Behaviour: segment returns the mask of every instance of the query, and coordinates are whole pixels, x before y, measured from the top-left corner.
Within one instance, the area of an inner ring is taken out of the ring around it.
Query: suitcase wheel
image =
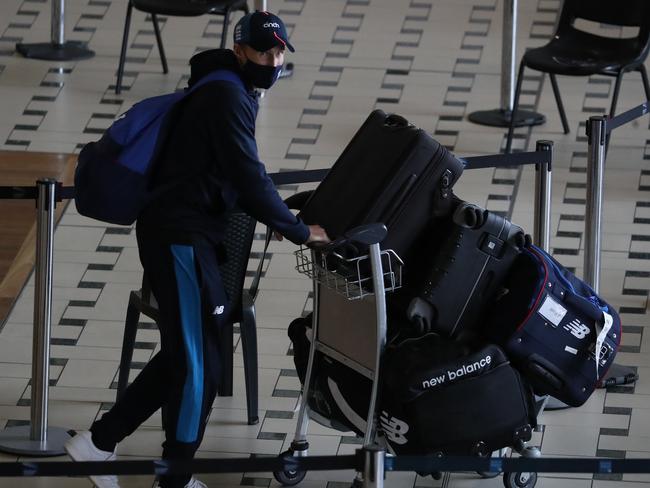
[[[302,481],[306,475],[306,471],[290,470],[285,471],[274,471],[273,475],[276,480],[284,486],[292,486],[296,485]],[[293,457],[294,453],[293,449],[290,449],[280,454],[280,457]]]
[[[495,478],[501,474],[501,472],[489,471],[476,471],[480,476],[485,479]],[[509,455],[509,448],[506,447],[492,452],[489,457],[505,457]]]
[[[537,479],[537,473],[533,472],[507,472],[503,474],[503,483],[506,488],[532,488],[535,486]]]

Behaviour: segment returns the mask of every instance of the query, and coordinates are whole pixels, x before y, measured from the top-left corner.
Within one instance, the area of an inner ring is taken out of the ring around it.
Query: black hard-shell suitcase
[[[420,324],[422,332],[433,331],[448,337],[457,337],[462,334],[476,330],[482,313],[497,298],[506,275],[525,243],[525,236],[521,228],[499,215],[472,204],[461,203],[453,213],[451,230],[437,252],[429,275],[425,280],[418,297],[412,301],[408,312],[411,320]]]
[[[301,210],[299,215],[307,224],[319,224],[324,227],[331,238],[341,237],[347,230],[362,224],[380,222],[387,226],[388,234],[381,246],[385,249],[392,249],[405,260],[409,249],[432,217],[446,211],[446,203],[451,200],[451,188],[462,173],[464,164],[421,129],[410,124],[402,117],[375,109],[369,116]]]
[[[456,341],[447,340],[431,332],[419,338],[407,340],[396,346],[387,348],[384,364],[384,376],[379,424],[390,447],[397,454],[419,454],[488,455],[494,451],[530,439],[536,422],[536,412],[532,390],[518,372],[510,364],[502,350],[497,345],[487,345],[477,350],[470,350]]]

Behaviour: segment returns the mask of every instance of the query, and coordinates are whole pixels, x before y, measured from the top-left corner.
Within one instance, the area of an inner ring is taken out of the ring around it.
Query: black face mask
[[[270,88],[278,79],[282,70],[282,66],[270,66],[257,64],[247,58],[246,62],[243,66],[242,69],[245,76],[250,83],[257,88],[266,89]]]

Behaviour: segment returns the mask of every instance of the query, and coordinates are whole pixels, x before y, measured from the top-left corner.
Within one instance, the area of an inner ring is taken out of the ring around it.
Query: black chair
[[[151,15],[154,30],[164,73],[169,73],[158,22],[157,15],[178,16],[199,16],[207,14],[222,15],[224,19],[220,47],[225,48],[227,40],[228,29],[231,13],[238,10],[248,13],[249,9],[246,0],[129,0],[126,15],[120,57],[117,74],[117,80],[114,93],[119,94],[121,89],[131,18],[133,8]]]
[[[650,88],[644,63],[650,48],[650,0],[564,0],[563,6],[555,35],[549,43],[539,48],[529,50],[524,54],[519,69],[513,107],[514,114],[518,108],[524,71],[526,67],[549,74],[554,94],[562,122],[564,133],[568,134],[570,130],[557,84],[556,75],[587,76],[598,74],[616,77],[609,116],[614,117],[623,73],[631,71],[639,71],[643,82],[646,98],[650,100]],[[599,36],[576,28],[574,24],[577,19],[624,27],[639,27],[637,36],[626,38],[615,38]],[[509,127],[505,152],[509,153],[511,149],[515,117],[513,116]]]
[[[233,323],[239,323],[243,354],[248,416],[248,424],[252,425],[258,423],[258,388],[256,324],[254,302],[256,297],[266,251],[265,247],[250,289],[245,290],[244,285],[249,257],[253,241],[256,222],[253,218],[243,213],[237,212],[230,215],[227,226],[224,242],[227,259],[220,267],[220,273],[233,311],[232,322],[221,330],[221,351],[223,366],[223,374],[219,391],[219,396],[233,396]],[[159,318],[157,304],[144,277],[142,288],[131,292],[127,311],[118,379],[117,398],[121,398],[127,386],[140,315],[143,314],[157,322]]]

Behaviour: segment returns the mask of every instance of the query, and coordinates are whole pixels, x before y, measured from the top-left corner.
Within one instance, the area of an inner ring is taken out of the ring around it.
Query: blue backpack
[[[165,122],[177,103],[208,82],[217,81],[226,81],[234,83],[244,89],[244,84],[237,74],[228,70],[216,70],[203,78],[189,89],[179,92],[148,98],[137,103],[114,121],[99,141],[89,143],[80,151],[75,176],[75,203],[79,213],[85,216],[113,224],[130,225],[136,220],[141,211],[153,198],[169,188],[151,188],[151,177],[160,147],[167,134]]]

